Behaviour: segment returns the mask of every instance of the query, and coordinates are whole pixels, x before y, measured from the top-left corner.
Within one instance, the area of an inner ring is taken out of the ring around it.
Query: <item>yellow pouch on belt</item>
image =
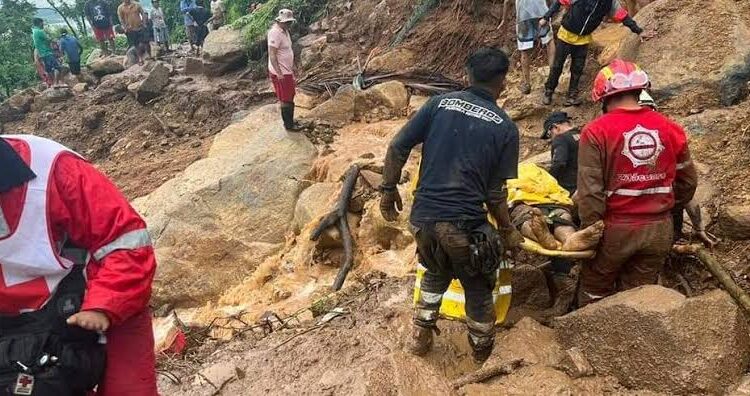
[[[505,260],[497,271],[497,279],[493,293],[493,298],[496,317],[496,324],[503,323],[510,307],[511,299],[511,265]],[[450,284],[448,289],[444,294],[439,312],[443,317],[453,320],[464,320],[466,316],[464,304],[465,303],[464,290],[461,285],[460,281],[454,279]],[[419,299],[421,290],[421,282],[427,268],[418,263],[413,299],[415,305]]]

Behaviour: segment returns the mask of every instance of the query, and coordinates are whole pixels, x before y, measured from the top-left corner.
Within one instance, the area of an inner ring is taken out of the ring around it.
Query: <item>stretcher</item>
[[[520,245],[523,250],[545,256],[575,259],[589,259],[595,256],[595,250],[577,251],[550,250],[543,247],[535,241],[524,237],[524,242]]]
[[[493,293],[493,299],[496,317],[496,324],[503,324],[510,307],[512,290],[511,281],[512,266],[509,261],[504,261],[497,271],[497,279]],[[448,289],[443,295],[439,314],[446,319],[463,321],[465,317],[465,302],[464,291],[459,280],[453,280],[450,284]],[[525,237],[521,247],[526,251],[546,256],[574,259],[588,259],[595,257],[595,251],[591,250],[583,251],[563,251],[546,249],[536,242]],[[420,299],[421,284],[426,268],[418,263],[417,268],[413,299],[414,305]]]

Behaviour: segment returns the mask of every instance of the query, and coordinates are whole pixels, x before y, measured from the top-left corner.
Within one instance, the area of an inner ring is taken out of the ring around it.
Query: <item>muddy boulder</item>
[[[627,388],[648,390],[673,394],[722,394],[742,377],[750,358],[750,339],[747,322],[740,309],[728,294],[719,290],[688,299],[674,290],[652,285],[620,293],[557,319],[555,327],[558,340],[565,348],[578,347],[598,375],[613,375]]]
[[[408,109],[409,101],[409,93],[403,83],[396,81],[389,81],[384,83],[378,84],[366,90],[356,93],[354,104],[355,106],[354,110],[355,116],[361,117],[376,108],[384,105],[387,115],[393,116],[401,116],[405,115]]]
[[[243,66],[247,61],[247,48],[243,37],[240,31],[229,29],[219,29],[211,32],[207,37],[204,43],[203,50],[203,59],[204,73],[209,76],[218,76],[237,69]]]
[[[395,72],[400,72],[414,67],[417,60],[417,55],[411,50],[404,48],[396,48],[394,49],[372,58],[372,59],[368,64],[368,70],[372,71]]]
[[[44,91],[38,95],[34,98],[34,102],[31,109],[37,111],[43,109],[46,105],[50,104],[59,103],[63,102],[73,97],[73,93],[71,89],[66,87],[61,87],[57,88],[49,88]]]
[[[302,191],[296,204],[295,208],[293,226],[295,233],[299,233],[307,224],[325,214],[333,208],[331,204],[338,194],[339,186],[335,183],[316,183]]]
[[[342,125],[351,121],[354,117],[354,102],[356,94],[354,87],[349,84],[340,88],[332,98],[313,108],[306,117],[313,120],[318,120],[337,125]]]
[[[30,88],[29,88],[15,94],[0,104],[0,122],[10,122],[22,119],[31,109],[34,99],[37,95],[36,91]]]
[[[93,74],[97,77],[100,78],[106,75],[119,73],[125,70],[125,68],[123,65],[123,61],[124,57],[118,56],[99,58],[88,64],[88,67]]]
[[[318,152],[303,134],[287,134],[278,116],[276,105],[268,105],[255,110],[239,122],[228,126],[215,137],[207,157],[192,164],[184,171],[146,196],[135,200],[134,205],[145,217],[152,235],[159,265],[154,286],[154,300],[158,303],[171,302],[178,306],[202,305],[245,278],[266,258],[282,247],[293,220],[296,201],[303,188],[313,160]]]
[[[745,240],[750,239],[750,207],[741,205],[728,205],[720,212],[719,222],[723,233],[728,237],[735,240]]]
[[[161,95],[164,88],[169,82],[170,70],[163,62],[157,62],[149,73],[145,80],[140,83],[136,90],[136,98],[140,104],[144,104],[153,99]]]

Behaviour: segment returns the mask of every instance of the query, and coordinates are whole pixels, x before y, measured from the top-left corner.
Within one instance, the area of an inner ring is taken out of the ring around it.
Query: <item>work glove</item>
[[[524,241],[524,238],[518,230],[514,227],[506,227],[499,230],[503,243],[504,249],[507,251],[511,251],[511,254],[514,255],[521,249],[521,245]]]
[[[403,203],[397,188],[396,187],[386,188],[381,187],[381,196],[380,207],[381,213],[384,219],[389,222],[392,222],[397,220],[399,212],[403,210]]]

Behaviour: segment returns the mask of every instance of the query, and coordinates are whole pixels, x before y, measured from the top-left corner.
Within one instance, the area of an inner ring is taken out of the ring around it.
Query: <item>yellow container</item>
[[[505,260],[497,271],[497,279],[493,295],[496,317],[496,324],[503,323],[510,307],[512,290],[511,285],[511,265]],[[466,316],[464,304],[465,302],[464,291],[459,280],[453,280],[450,284],[448,289],[444,294],[439,312],[442,317],[453,320],[464,320]],[[426,268],[418,263],[413,300],[415,305],[419,299],[421,290],[421,284]]]

